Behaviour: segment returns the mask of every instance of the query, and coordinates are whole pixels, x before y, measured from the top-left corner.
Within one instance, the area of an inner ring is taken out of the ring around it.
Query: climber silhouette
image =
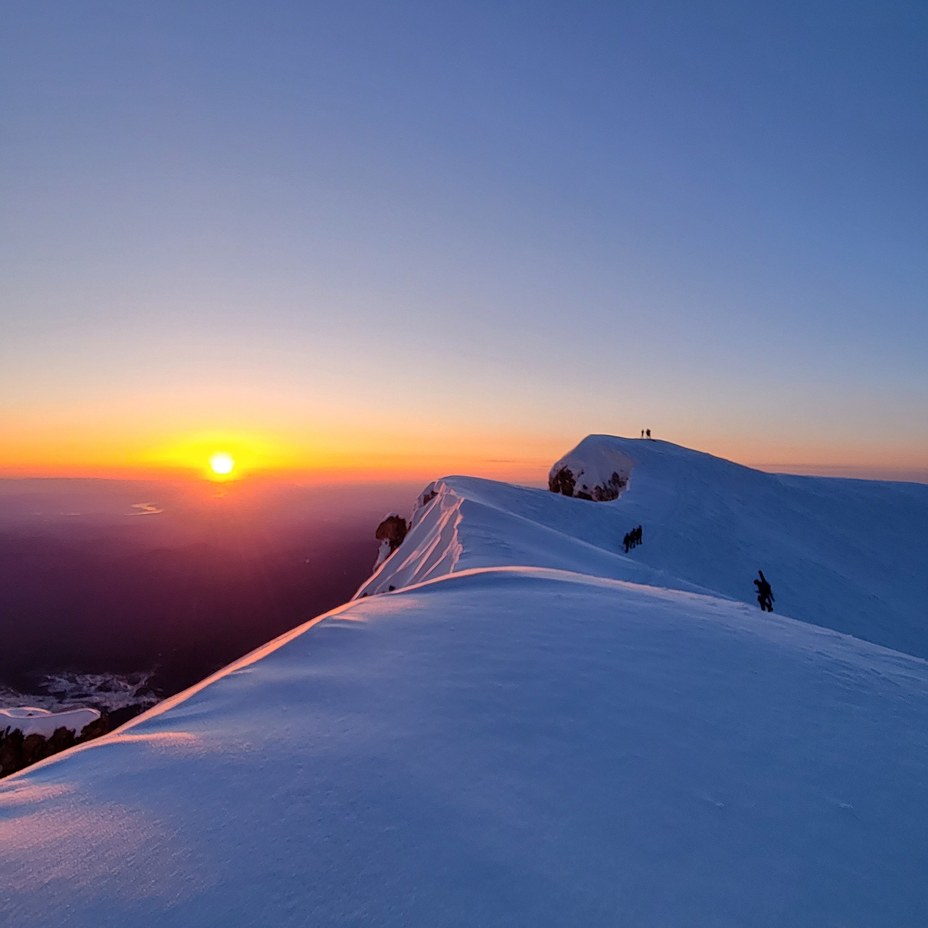
[[[762,610],[772,612],[774,599],[771,586],[765,577],[762,570],[758,570],[759,578],[753,581],[757,592],[757,600]]]

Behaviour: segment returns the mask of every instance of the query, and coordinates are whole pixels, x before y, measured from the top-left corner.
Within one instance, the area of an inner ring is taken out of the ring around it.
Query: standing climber
[[[762,611],[772,612],[774,599],[771,586],[765,577],[762,570],[758,570],[759,578],[753,581],[756,588],[757,594],[757,600]]]

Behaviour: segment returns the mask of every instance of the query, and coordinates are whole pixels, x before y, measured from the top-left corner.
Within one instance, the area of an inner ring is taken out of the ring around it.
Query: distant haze
[[[124,481],[39,480],[0,482],[0,683],[26,689],[37,674],[55,670],[118,672],[157,669],[156,685],[168,692],[184,687],[290,628],[346,601],[370,573],[378,549],[373,533],[387,509],[408,513],[419,487],[410,484],[357,487],[242,486],[211,488],[206,496],[180,484]]]

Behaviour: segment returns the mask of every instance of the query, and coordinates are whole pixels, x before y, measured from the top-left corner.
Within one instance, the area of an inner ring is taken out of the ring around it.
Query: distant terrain
[[[378,549],[373,530],[388,508],[408,508],[416,489],[400,485],[309,487],[282,486],[210,487],[197,493],[169,484],[127,481],[59,480],[3,480],[0,487],[0,689],[28,694],[42,689],[49,674],[150,675],[150,686],[161,695],[176,692],[292,627],[347,600],[369,574]]]
[[[135,928],[188,928],[193,925],[559,926],[684,928],[925,926],[928,914],[928,630],[925,625],[928,485],[769,475],[666,442],[590,436],[554,465],[556,493],[467,477],[440,479],[422,493],[406,537],[350,601],[318,621],[308,622],[114,732],[0,781],[0,876],[8,924],[20,927],[131,925]],[[773,585],[775,612],[760,611],[752,583],[761,567]],[[641,543],[627,550],[623,538],[640,525]]]

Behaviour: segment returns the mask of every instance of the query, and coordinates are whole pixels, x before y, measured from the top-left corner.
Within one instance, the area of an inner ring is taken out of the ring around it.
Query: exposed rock
[[[375,534],[376,539],[380,542],[377,558],[374,565],[374,571],[398,548],[406,536],[409,526],[405,519],[394,513],[387,516],[377,527]]]
[[[20,731],[14,730],[5,735],[0,734],[0,776],[5,776],[18,770],[24,766],[22,758],[24,737]]]
[[[570,468],[563,466],[549,477],[549,490],[570,497],[595,501],[608,501],[616,499],[627,484],[627,479],[622,477],[618,472],[614,472],[600,484],[595,484],[591,489],[583,485],[583,489],[576,489],[577,480]]]
[[[591,436],[554,464],[549,475],[549,489],[553,492],[572,497],[600,502],[615,500],[627,486],[634,463],[629,455],[602,442],[599,436]]]
[[[17,728],[0,729],[0,777],[7,776],[44,759],[76,745],[96,738],[118,727],[110,717],[102,713],[100,717],[90,722],[76,735],[74,731],[64,726],[57,727],[49,736],[38,733],[32,733],[24,736],[22,731]],[[138,707],[136,713],[143,707]]]
[[[74,734],[63,727],[56,730],[49,739],[39,734],[28,735],[23,739],[21,765],[27,766],[74,745]]]
[[[405,538],[408,530],[408,525],[405,519],[396,514],[391,514],[380,523],[376,530],[375,536],[378,541],[386,541],[389,546],[390,553],[396,550]]]
[[[573,496],[576,483],[575,477],[569,468],[565,466],[560,468],[549,476],[549,491],[570,497]]]
[[[150,707],[147,703],[127,706],[112,710],[107,713],[96,723],[104,726],[98,734],[103,734],[109,731],[114,730]],[[93,723],[85,728],[82,734],[85,737],[96,737],[97,734],[87,735],[88,730],[93,728]]]
[[[594,487],[593,499],[596,501],[607,501],[616,499],[627,484],[627,479],[622,477],[618,472],[613,472],[604,484]]]
[[[117,712],[106,716],[103,715],[95,721],[88,724],[81,732],[78,739],[80,742],[91,740],[117,728],[123,723],[117,717]],[[126,720],[138,714],[138,710],[130,714],[125,708],[119,713]]]

